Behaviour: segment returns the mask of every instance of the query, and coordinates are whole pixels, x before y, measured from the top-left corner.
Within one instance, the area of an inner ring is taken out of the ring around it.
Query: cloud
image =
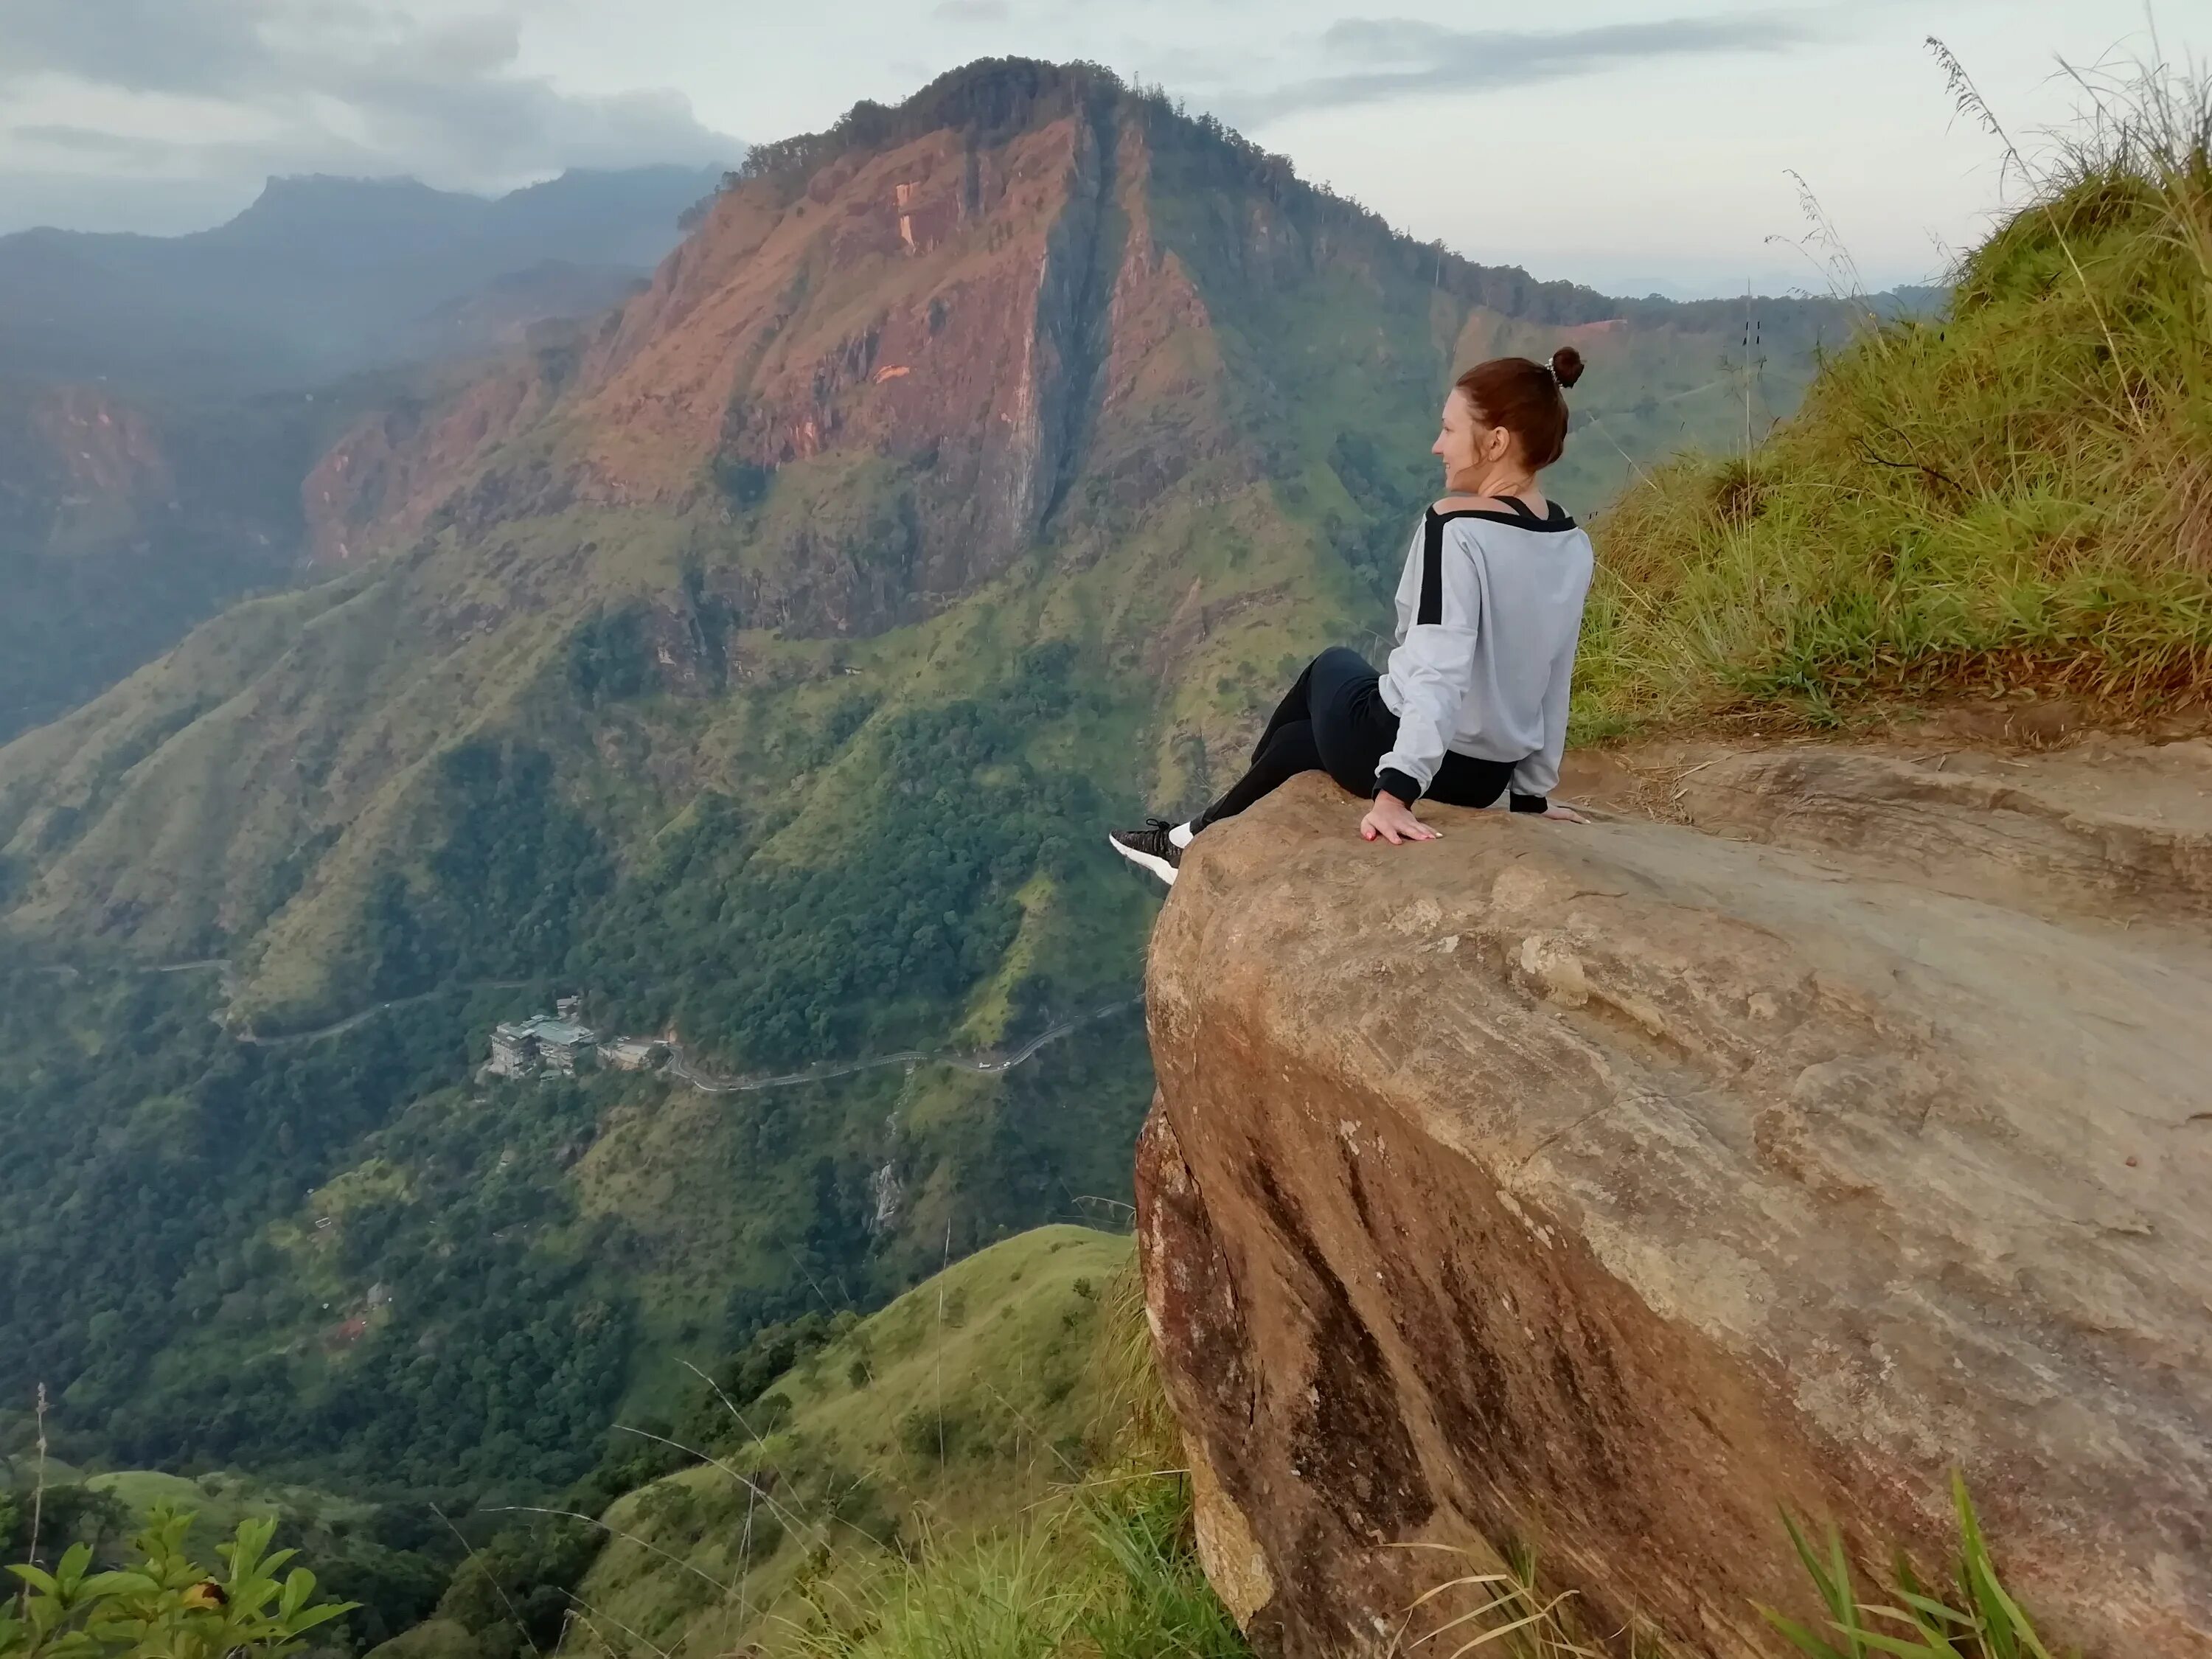
[[[1734,52],[1785,50],[1812,37],[1802,18],[1762,14],[1708,17],[1692,16],[1551,32],[1505,29],[1461,30],[1414,19],[1341,19],[1324,32],[1318,44],[1328,60],[1365,66],[1300,81],[1237,100],[1234,118],[1251,125],[1304,111],[1385,100],[1407,94],[1443,91],[1469,92],[1599,71],[1626,61]]]
[[[1006,0],[943,0],[931,10],[931,17],[934,21],[970,25],[1004,23],[1011,18],[1011,9]]]
[[[699,123],[687,98],[671,89],[584,96],[520,69],[520,22],[514,3],[456,15],[447,4],[427,20],[380,0],[9,0],[0,22],[0,108],[20,112],[14,125],[0,115],[0,143],[21,167],[25,151],[89,174],[151,168],[177,178],[224,179],[292,172],[411,173],[445,185],[493,186],[576,166],[615,167],[652,161],[708,162],[730,158],[739,146]]]
[[[36,147],[137,169],[156,165],[165,158],[169,147],[154,140],[68,124],[37,124],[15,127],[12,136]]]

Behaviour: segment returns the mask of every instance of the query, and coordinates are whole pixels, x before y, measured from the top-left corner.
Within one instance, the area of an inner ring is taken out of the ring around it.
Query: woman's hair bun
[[[1549,367],[1562,388],[1571,388],[1577,382],[1583,370],[1583,360],[1579,351],[1571,346],[1562,346],[1554,351],[1550,359]]]

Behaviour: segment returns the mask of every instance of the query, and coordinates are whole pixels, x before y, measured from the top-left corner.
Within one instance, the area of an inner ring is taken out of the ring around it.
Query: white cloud
[[[104,190],[137,195],[147,178],[170,178],[246,191],[268,173],[411,173],[441,185],[483,188],[507,185],[574,166],[617,167],[661,161],[709,162],[731,157],[737,143],[700,123],[686,94],[672,88],[578,93],[521,67],[521,15],[511,8],[422,17],[380,0],[7,0],[0,30],[0,174],[76,178],[81,201],[89,206]]]
[[[1719,53],[1781,51],[1814,38],[1803,18],[1785,15],[1752,13],[1664,18],[1649,21],[1613,22],[1565,30],[1462,29],[1404,17],[1339,19],[1320,36],[1321,56],[1331,63],[1357,64],[1232,100],[1231,108],[1244,120],[1257,123],[1302,111],[1390,100],[1426,93],[1479,91],[1485,86],[1519,86],[1611,69],[1620,64]]]

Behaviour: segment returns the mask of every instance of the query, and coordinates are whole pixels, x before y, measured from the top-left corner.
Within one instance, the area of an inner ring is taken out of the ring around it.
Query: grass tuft
[[[1768,1622],[1808,1659],[2039,1659],[2054,1658],[1998,1576],[1963,1478],[1954,1471],[1951,1486],[1960,1541],[1954,1601],[1948,1602],[1931,1594],[1901,1553],[1893,1565],[1889,1601],[1867,1602],[1858,1600],[1840,1538],[1831,1528],[1825,1553],[1815,1549],[1794,1518],[1784,1516],[1790,1537],[1826,1610],[1826,1633],[1820,1633],[1768,1607],[1759,1609]]]
[[[1458,1659],[1476,1653],[1497,1659],[1666,1659],[1668,1650],[1655,1632],[1641,1620],[1602,1637],[1588,1631],[1574,1592],[1541,1589],[1534,1552],[1516,1547],[1502,1552],[1437,1543],[1413,1543],[1401,1547],[1433,1552],[1456,1559],[1471,1569],[1435,1583],[1413,1602],[1399,1633],[1399,1651],[1440,1659]]]
[[[2154,64],[2120,82],[2081,80],[2090,106],[2047,166],[2032,168],[1989,118],[2033,197],[1960,264],[1948,317],[1880,323],[1825,362],[1802,413],[1745,458],[1677,460],[1632,490],[1604,521],[1577,687],[1577,734],[1590,738],[1733,716],[1814,729],[1842,725],[1880,705],[1954,695],[2069,694],[2124,720],[2163,707],[2202,705],[2212,686],[2212,86]],[[1954,95],[1971,113],[1988,112],[1948,55]]]

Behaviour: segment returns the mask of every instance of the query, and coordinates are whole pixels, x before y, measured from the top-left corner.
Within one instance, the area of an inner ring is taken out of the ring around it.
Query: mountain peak
[[[258,197],[236,216],[240,219],[320,209],[337,203],[348,205],[479,202],[482,198],[462,193],[440,190],[411,175],[358,176],[319,173],[270,174]]]
[[[1084,62],[1063,64],[1022,58],[981,58],[948,71],[895,106],[860,100],[830,129],[753,148],[738,170],[741,178],[799,179],[850,150],[890,149],[932,131],[953,129],[987,146],[1071,112],[1098,94],[1118,95],[1127,89],[1112,70]]]
[[[222,239],[286,244],[301,236],[319,238],[371,227],[396,229],[455,225],[482,213],[487,204],[479,197],[436,189],[411,176],[364,178],[315,173],[270,176],[257,200],[230,221],[203,234]]]

